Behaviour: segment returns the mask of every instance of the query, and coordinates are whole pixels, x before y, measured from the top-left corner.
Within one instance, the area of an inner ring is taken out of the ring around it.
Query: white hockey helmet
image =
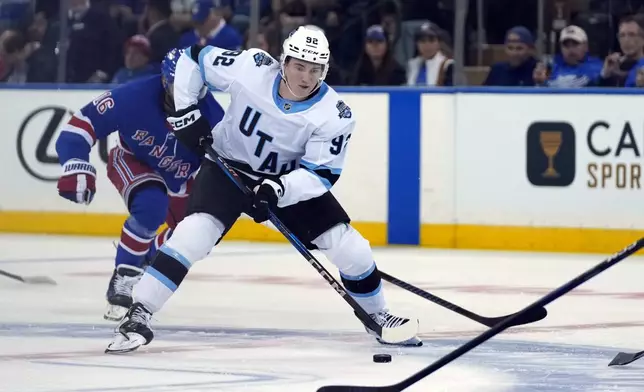
[[[312,25],[303,25],[292,31],[284,41],[280,61],[283,76],[286,59],[290,57],[321,65],[323,66],[322,76],[320,77],[320,81],[324,80],[328,71],[328,65],[330,54],[329,44],[327,39],[323,30],[316,26]]]

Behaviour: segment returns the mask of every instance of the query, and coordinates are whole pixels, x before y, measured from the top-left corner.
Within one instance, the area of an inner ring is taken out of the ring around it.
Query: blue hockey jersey
[[[178,47],[185,48],[196,44],[200,44],[206,46],[214,46],[230,50],[240,50],[243,45],[243,37],[239,34],[235,28],[230,25],[225,25],[214,34],[206,38],[201,38],[194,29],[184,33],[180,38]]]
[[[636,82],[638,70],[643,67],[644,67],[644,59],[640,59],[631,69],[629,72],[625,81],[625,87],[637,87]]]
[[[76,112],[64,127],[56,143],[56,148],[61,165],[71,159],[89,160],[90,151],[97,140],[105,138],[113,132],[118,132],[120,145],[162,176],[170,192],[178,193],[182,191],[182,186],[190,176],[199,168],[200,158],[178,142],[172,133],[163,108],[165,90],[162,85],[161,74],[153,76],[135,80],[105,93]],[[223,117],[224,111],[209,92],[205,98],[198,102],[202,115],[207,118],[213,128]]]
[[[595,57],[587,55],[582,62],[576,65],[570,65],[566,63],[561,55],[555,55],[552,66],[552,72],[547,82],[547,86],[554,87],[573,88],[593,86],[597,85],[600,79],[601,70],[603,66],[602,61]]]

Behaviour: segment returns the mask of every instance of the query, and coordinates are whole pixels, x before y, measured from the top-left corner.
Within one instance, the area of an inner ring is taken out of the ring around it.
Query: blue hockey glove
[[[261,223],[269,220],[269,211],[275,211],[278,202],[284,193],[284,186],[279,179],[271,180],[273,179],[264,179],[255,189],[255,194],[253,198],[253,203],[250,214],[256,223]]]

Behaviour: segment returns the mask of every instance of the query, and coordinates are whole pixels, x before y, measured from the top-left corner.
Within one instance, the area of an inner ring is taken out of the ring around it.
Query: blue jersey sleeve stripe
[[[216,90],[216,87],[212,85],[206,80],[205,71],[204,56],[205,56],[213,50],[213,46],[206,46],[199,52],[198,59],[198,63],[201,76],[202,80],[207,86],[210,90]]]
[[[342,169],[338,168],[334,168],[324,165],[316,165],[312,163],[303,160],[299,163],[307,169],[312,171],[323,170],[327,170],[336,175],[340,175],[342,171]]]
[[[326,188],[326,189],[330,189],[336,183],[340,176],[341,169],[332,168],[322,165],[320,166],[309,163],[310,162],[301,161],[300,164],[304,169],[317,176]]]

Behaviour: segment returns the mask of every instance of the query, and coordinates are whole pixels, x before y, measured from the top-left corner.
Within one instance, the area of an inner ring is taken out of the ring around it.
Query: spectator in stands
[[[265,32],[261,31],[256,35],[255,40],[255,45],[251,47],[250,41],[250,37],[248,37],[244,46],[245,49],[248,49],[252,47],[261,49],[265,51],[270,54],[273,51],[269,43],[268,37],[267,36]]]
[[[58,60],[57,49],[59,38],[59,25],[58,21],[48,20],[44,12],[38,12],[32,16],[28,22],[27,35],[29,41],[38,44],[35,50],[27,60],[28,68],[27,83],[52,83],[57,81]]]
[[[120,11],[117,12],[126,16],[139,15],[143,14],[145,4],[145,0],[107,0],[110,4],[110,8],[116,8]]]
[[[193,8],[193,21],[195,25],[195,29],[188,31],[181,36],[179,47],[187,47],[199,43],[203,45],[210,45],[231,50],[239,50],[243,44],[243,40],[240,34],[235,28],[228,24],[224,18],[223,11],[225,7],[229,7],[228,0],[197,0]]]
[[[394,47],[398,40],[399,36],[400,22],[400,10],[397,2],[389,0],[390,1],[384,1],[379,8],[380,24],[386,32],[388,37],[390,46]]]
[[[635,72],[635,77],[634,86],[633,83],[628,83],[630,84],[625,87],[644,87],[644,67],[636,67],[638,66],[634,67],[633,72]]]
[[[251,3],[255,0],[233,0],[233,10],[234,12],[232,17],[230,23],[237,31],[243,34],[248,29],[250,22]],[[259,0],[259,14],[260,20],[270,14],[272,10],[272,0]]]
[[[331,53],[328,65],[329,70],[325,78],[325,82],[329,85],[333,87],[344,86],[348,84],[347,77],[347,72],[336,62],[335,57]]]
[[[449,86],[453,85],[453,60],[444,53],[441,46],[444,41],[442,34],[445,34],[434,24],[429,22],[421,25],[415,35],[416,50],[418,55],[408,61],[407,74],[407,84],[411,86]]]
[[[382,25],[387,34],[389,47],[395,60],[402,65],[406,64],[410,58],[405,56],[405,52],[404,48],[405,44],[402,32],[402,26],[400,2],[396,0],[382,0],[377,10],[378,16],[377,24]]]
[[[354,74],[351,80],[351,84],[356,85],[370,85],[374,86],[387,85],[404,85],[406,80],[404,68],[395,60],[389,45],[387,34],[381,25],[376,25],[369,27],[366,33],[365,48],[362,57],[358,63]]]
[[[600,85],[605,86],[621,87],[625,85],[627,77],[630,72],[644,55],[644,30],[639,20],[634,17],[630,16],[621,20],[618,29],[618,37],[620,46],[622,53],[612,53],[606,57],[601,73]]]
[[[122,84],[137,78],[153,75],[160,71],[159,65],[150,62],[151,52],[151,46],[149,40],[143,35],[136,35],[128,39],[124,47],[124,52],[125,66],[119,69],[112,80],[113,84]]]
[[[267,27],[261,27],[255,38],[255,47],[263,50],[270,54],[273,57],[277,59],[280,57],[281,49],[279,39],[277,32],[274,28],[266,26]],[[247,38],[244,47],[246,49],[250,48],[250,37]]]
[[[144,8],[144,4],[142,0],[113,0],[108,4],[110,15],[122,33],[124,39],[130,38],[138,33],[140,18]]]
[[[366,23],[367,16],[362,14],[362,10],[355,10],[354,7],[359,7],[358,1],[346,0],[329,0],[326,2],[322,0],[321,3],[316,3],[312,11],[312,19],[310,23],[320,27],[325,31],[329,40],[331,53],[337,65],[344,69],[353,68],[356,64],[361,56],[363,50],[364,40],[364,34],[366,27],[377,22],[371,23]],[[354,22],[358,19],[365,24]]]
[[[123,39],[115,23],[110,17],[107,7],[103,4],[90,4],[90,0],[69,0],[70,15],[69,24],[69,46],[67,54],[67,82],[73,83],[102,82],[108,82],[121,63],[122,59],[121,50]]]
[[[171,0],[171,10],[170,22],[177,32],[183,33],[193,27],[192,16],[192,11],[195,1],[196,0]]]
[[[625,83],[625,87],[644,87],[644,58],[640,58],[640,59],[630,71],[626,79]]]
[[[492,65],[486,79],[483,84],[489,86],[534,86],[533,74],[537,61],[534,55],[534,38],[528,29],[523,26],[516,26],[507,31],[505,42],[505,53],[507,57],[507,61],[499,62]]]
[[[10,29],[19,28],[21,20],[29,14],[31,6],[31,0],[0,0],[0,32],[6,29]]]
[[[290,32],[301,25],[305,25],[309,23],[307,6],[304,0],[291,0],[282,7],[279,13],[280,25],[282,28],[282,37],[287,37]]]
[[[13,83],[25,83],[27,80],[27,66],[26,59],[30,54],[27,45],[27,41],[24,35],[18,31],[14,30],[5,30],[0,36],[0,82]]]
[[[536,85],[544,85],[552,87],[585,87],[599,84],[600,75],[602,67],[602,62],[597,58],[593,57],[588,54],[588,41],[587,36],[584,30],[577,26],[571,25],[562,30],[559,41],[560,41],[562,54],[554,57],[551,71],[549,77],[547,67],[542,63],[538,63],[532,75]]]
[[[33,0],[34,8],[33,13],[44,13],[45,17],[49,20],[55,18],[57,19],[60,13],[60,1],[42,0]]]
[[[170,4],[170,0],[147,0],[143,13],[143,21],[145,34],[150,42],[152,54],[151,61],[155,63],[161,63],[165,55],[172,49],[178,46],[180,36],[170,23],[169,19],[172,13]]]

